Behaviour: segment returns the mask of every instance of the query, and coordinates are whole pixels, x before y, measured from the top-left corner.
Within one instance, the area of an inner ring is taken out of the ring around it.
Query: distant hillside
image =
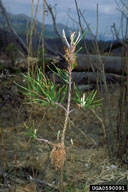
[[[15,14],[8,13],[10,20],[18,34],[25,35],[28,28],[30,29],[31,22],[31,18],[23,14],[19,14],[13,15]],[[45,24],[45,29],[44,34],[45,32],[45,38],[56,38],[58,37],[56,33],[52,24]],[[69,35],[69,32],[74,30],[70,28],[68,28],[68,27],[64,25],[59,23],[58,25],[57,23],[58,30],[59,30],[61,34],[63,29],[66,31],[67,35]],[[0,28],[7,28],[7,25],[4,19],[1,14],[0,12]],[[36,32],[37,34],[41,32],[42,28],[42,26],[41,22],[37,21],[36,22]]]
[[[11,22],[13,25],[15,29],[22,39],[27,45],[28,41],[26,34],[26,31],[30,30],[31,22],[31,18],[23,14],[18,14],[16,15],[12,14],[8,14]],[[63,46],[62,42],[58,37],[58,36],[55,31],[53,25],[49,24],[45,24],[45,38],[47,43],[53,50],[55,49],[61,51],[59,52],[63,52]],[[8,43],[12,42],[15,42],[14,36],[9,30],[4,18],[2,16],[0,12],[0,36],[1,42],[4,41],[1,44],[1,48],[8,46],[7,45],[7,41]],[[36,30],[34,30],[33,41],[32,40],[33,46],[32,45],[34,54],[36,54],[38,49],[39,44],[41,43],[40,40],[40,36],[42,28],[42,23],[38,21],[36,21]],[[94,47],[95,41],[90,38],[89,33],[89,32],[85,34],[86,42],[87,47],[90,53],[94,53],[95,51]],[[100,40],[98,43],[99,43],[99,46],[102,51],[108,47],[110,43],[110,41],[106,42],[106,38],[105,40],[103,36],[101,39],[100,35],[98,36]],[[58,25],[57,23],[58,30],[59,30],[61,34],[63,29],[64,29],[68,36],[71,30],[72,31],[76,31],[64,25],[59,23]],[[79,47],[84,47],[85,46],[83,41],[81,41],[79,45]],[[82,48],[81,53],[85,53],[87,52],[83,49]]]

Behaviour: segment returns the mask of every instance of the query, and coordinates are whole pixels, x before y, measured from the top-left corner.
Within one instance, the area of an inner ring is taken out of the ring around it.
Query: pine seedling
[[[65,49],[65,53],[64,57],[67,62],[68,66],[66,71],[61,69],[60,69],[54,65],[56,69],[56,72],[52,71],[54,73],[64,80],[65,84],[61,87],[54,82],[48,79],[47,76],[42,73],[39,69],[34,80],[32,76],[31,76],[29,72],[24,77],[27,87],[26,87],[19,85],[24,95],[26,95],[27,99],[27,103],[34,103],[42,105],[50,105],[58,107],[60,107],[64,110],[65,114],[65,119],[63,129],[58,132],[57,135],[57,142],[59,143],[54,143],[45,139],[42,139],[37,136],[37,132],[33,130],[31,134],[30,130],[27,126],[28,134],[31,136],[36,139],[36,140],[45,142],[53,146],[53,148],[50,155],[51,161],[55,166],[57,170],[63,168],[66,159],[66,155],[65,136],[70,113],[78,109],[83,108],[91,107],[95,107],[99,105],[101,100],[95,100],[95,98],[97,91],[93,91],[89,94],[87,95],[84,93],[81,97],[81,94],[78,89],[76,85],[74,85],[75,94],[75,98],[71,98],[72,86],[72,71],[77,65],[76,47],[80,41],[81,37],[80,32],[76,36],[76,32],[71,33],[70,36],[70,41],[69,43],[65,34],[65,32],[63,29],[63,37],[65,41],[67,46],[63,49]],[[77,108],[73,109],[70,108],[71,101],[72,99],[75,101]],[[67,96],[67,101],[66,108],[64,101]],[[61,179],[61,186],[63,182],[62,176]],[[71,138],[71,145],[73,145],[73,141]]]

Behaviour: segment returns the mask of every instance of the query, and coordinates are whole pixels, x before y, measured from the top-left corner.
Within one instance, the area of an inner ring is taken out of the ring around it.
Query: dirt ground
[[[48,107],[42,107],[38,105],[28,105],[24,104],[24,96],[19,91],[14,81],[22,83],[22,78],[19,76],[11,76],[13,77],[3,78],[0,79],[0,192],[41,192],[58,191],[56,188],[59,178],[59,171],[55,170],[49,159],[49,155],[52,147],[45,143],[33,140],[30,136],[25,134],[26,130],[25,126],[32,128],[36,128],[38,136],[53,142],[57,143],[57,132],[63,128],[64,119],[65,115],[63,109]],[[107,147],[104,143],[104,131],[99,118],[89,109],[79,109],[71,114],[66,135],[66,146],[70,148],[67,149],[67,158],[64,169],[64,180],[65,192],[82,192],[89,191],[90,184],[128,184],[128,174],[127,165],[120,164],[118,161],[113,163],[110,162],[108,156]],[[111,87],[111,95],[112,117],[113,121],[112,128],[116,127],[119,86],[116,85]],[[102,105],[96,109],[96,113],[101,119],[105,106]],[[73,141],[73,147],[71,144],[71,138]],[[39,181],[45,182],[39,184]]]

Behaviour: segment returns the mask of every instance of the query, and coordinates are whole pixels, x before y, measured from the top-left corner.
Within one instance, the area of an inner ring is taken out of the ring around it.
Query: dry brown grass
[[[3,138],[4,140],[4,155],[3,153],[3,149],[0,153],[0,160],[1,164],[0,171],[4,168],[6,168],[6,161],[9,168],[12,167],[15,173],[16,166],[19,169],[24,167],[33,170],[33,178],[39,177],[48,160],[50,152],[50,149],[48,145],[43,143],[39,143],[33,140],[29,136],[22,134],[25,130],[24,123],[31,127],[33,126],[38,130],[38,134],[46,138],[57,143],[57,132],[63,128],[64,115],[63,110],[59,109],[55,109],[47,107],[41,107],[37,105],[27,106],[23,104],[23,100],[18,92],[13,92],[15,90],[11,88],[12,87],[8,88],[4,84],[4,89],[6,87],[6,91],[12,91],[12,94],[14,94],[14,99],[8,101],[1,109],[0,122],[0,126],[4,133],[0,135],[0,139]],[[106,146],[103,143],[104,139],[103,135],[103,131],[101,123],[91,111],[87,110],[86,111],[78,110],[71,114],[67,132],[66,135],[66,146],[71,148],[67,149],[67,159],[65,164],[64,173],[64,184],[67,188],[71,185],[74,186],[76,192],[81,192],[82,190],[76,187],[82,185],[88,192],[90,184],[95,184],[108,183],[114,179],[118,184],[123,179],[128,177],[128,172],[125,166],[121,166],[119,162],[115,162],[114,165],[110,163],[108,158]],[[116,124],[117,110],[118,102],[118,96],[119,90],[116,88],[112,88],[111,99],[113,123],[112,128],[114,128]],[[54,178],[54,165],[49,164],[45,174],[45,180],[52,184]],[[18,183],[18,176],[17,179],[16,184],[18,192],[23,191],[27,190],[28,181],[22,177],[20,179],[20,183]],[[100,106],[97,110],[97,114],[100,116],[103,114]],[[71,147],[71,138],[73,139],[74,145]],[[1,192],[5,192],[8,190],[3,188]],[[18,157],[16,163],[16,153]],[[1,189],[4,184],[0,184]],[[11,183],[13,188],[14,182]],[[0,182],[1,180],[1,174],[0,176]]]

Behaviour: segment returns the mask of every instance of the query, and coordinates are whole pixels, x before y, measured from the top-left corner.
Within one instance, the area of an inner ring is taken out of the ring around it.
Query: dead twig
[[[60,188],[59,187],[49,183],[45,181],[43,181],[39,179],[35,179],[30,176],[28,177],[30,177],[30,181],[34,181],[34,182],[38,183],[49,186],[50,187],[56,189]]]

